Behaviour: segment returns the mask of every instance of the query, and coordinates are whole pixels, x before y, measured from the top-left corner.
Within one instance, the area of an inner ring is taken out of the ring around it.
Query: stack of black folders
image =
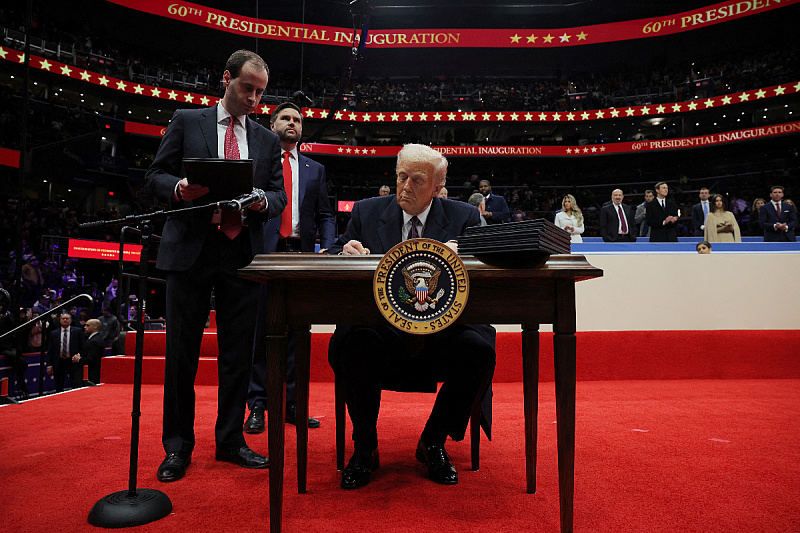
[[[505,268],[527,268],[545,263],[550,254],[571,254],[570,234],[544,219],[523,221],[467,228],[464,235],[457,238],[459,254],[472,254],[484,263]]]

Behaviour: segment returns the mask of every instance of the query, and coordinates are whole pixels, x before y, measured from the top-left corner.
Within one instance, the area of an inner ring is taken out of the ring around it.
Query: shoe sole
[[[217,454],[215,454],[215,460],[222,462],[227,462],[244,468],[251,469],[267,469],[269,466],[269,460],[263,465],[252,465],[244,464],[238,460]]]
[[[243,432],[250,434],[259,434],[264,432],[266,428],[249,428],[245,427]]]

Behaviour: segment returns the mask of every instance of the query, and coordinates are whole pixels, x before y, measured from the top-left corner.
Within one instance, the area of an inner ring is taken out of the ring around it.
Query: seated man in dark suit
[[[353,424],[354,453],[342,474],[341,487],[345,489],[359,488],[370,482],[370,473],[378,467],[377,423],[382,389],[406,391],[421,390],[435,392],[438,380],[443,383],[417,446],[416,459],[428,465],[428,478],[441,484],[452,485],[458,482],[457,472],[443,446],[448,435],[455,440],[463,439],[469,419],[472,404],[479,391],[491,378],[495,365],[495,330],[489,325],[453,325],[442,331],[420,337],[402,332],[388,324],[383,326],[338,326],[330,342],[329,361],[337,376],[344,379],[349,414]],[[447,161],[440,153],[426,146],[412,144],[404,147],[398,155],[396,168],[397,180],[397,196],[371,198],[355,203],[347,230],[327,252],[332,254],[357,255],[373,253],[383,254],[403,240],[417,236],[438,240],[457,250],[455,240],[467,227],[480,225],[479,210],[466,203],[439,199],[437,195],[446,180]]]
[[[101,383],[101,366],[102,358],[105,354],[105,347],[103,338],[100,333],[101,323],[99,319],[89,319],[84,327],[87,338],[80,353],[74,355],[72,359],[73,365],[78,365],[82,376],[82,366],[88,366],[88,381],[94,384]]]
[[[783,200],[784,190],[782,186],[777,185],[772,187],[770,193],[771,201],[763,205],[759,210],[759,223],[764,232],[764,242],[796,242],[795,230],[798,224],[798,216],[793,206]]]

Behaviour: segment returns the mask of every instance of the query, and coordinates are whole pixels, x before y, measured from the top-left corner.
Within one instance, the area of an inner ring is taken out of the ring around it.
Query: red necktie
[[[220,228],[231,241],[241,232],[241,213],[233,210],[223,209],[221,215],[221,221]],[[234,131],[234,127],[239,121],[234,117],[230,117],[229,125],[226,131],[224,142],[224,152],[225,159],[239,159],[240,156],[238,144]]]
[[[777,215],[780,220],[781,214],[781,210],[780,203],[776,203],[775,206],[777,211]]]
[[[621,208],[621,206],[617,206],[619,216],[621,224],[622,234],[627,234],[628,230],[625,217]]]
[[[283,166],[284,186],[287,197],[287,204],[282,214],[279,232],[282,238],[288,238],[292,233],[292,206],[293,182],[292,171],[290,161],[290,152],[283,152]]]

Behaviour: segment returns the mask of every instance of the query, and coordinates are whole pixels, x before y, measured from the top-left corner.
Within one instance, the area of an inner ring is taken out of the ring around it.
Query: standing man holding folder
[[[167,329],[162,440],[166,455],[156,474],[161,482],[175,481],[183,477],[190,462],[195,443],[194,427],[195,401],[194,387],[204,326],[209,312],[212,289],[215,295],[218,331],[218,411],[215,429],[216,460],[230,462],[246,468],[268,468],[268,459],[250,449],[245,443],[242,427],[249,378],[258,294],[257,284],[238,278],[237,270],[249,264],[256,254],[263,252],[263,222],[280,215],[286,205],[278,137],[246,116],[255,110],[268,83],[269,71],[264,59],[252,52],[240,49],[228,58],[223,75],[224,96],[218,105],[208,108],[176,111],[146,177],[147,186],[162,200],[177,208],[203,204],[208,187],[188,183],[182,168],[182,158],[252,159],[254,187],[264,191],[264,199],[239,212],[228,210],[217,213],[198,211],[169,217],[165,223],[157,263],[158,268],[166,271],[166,311]]]

